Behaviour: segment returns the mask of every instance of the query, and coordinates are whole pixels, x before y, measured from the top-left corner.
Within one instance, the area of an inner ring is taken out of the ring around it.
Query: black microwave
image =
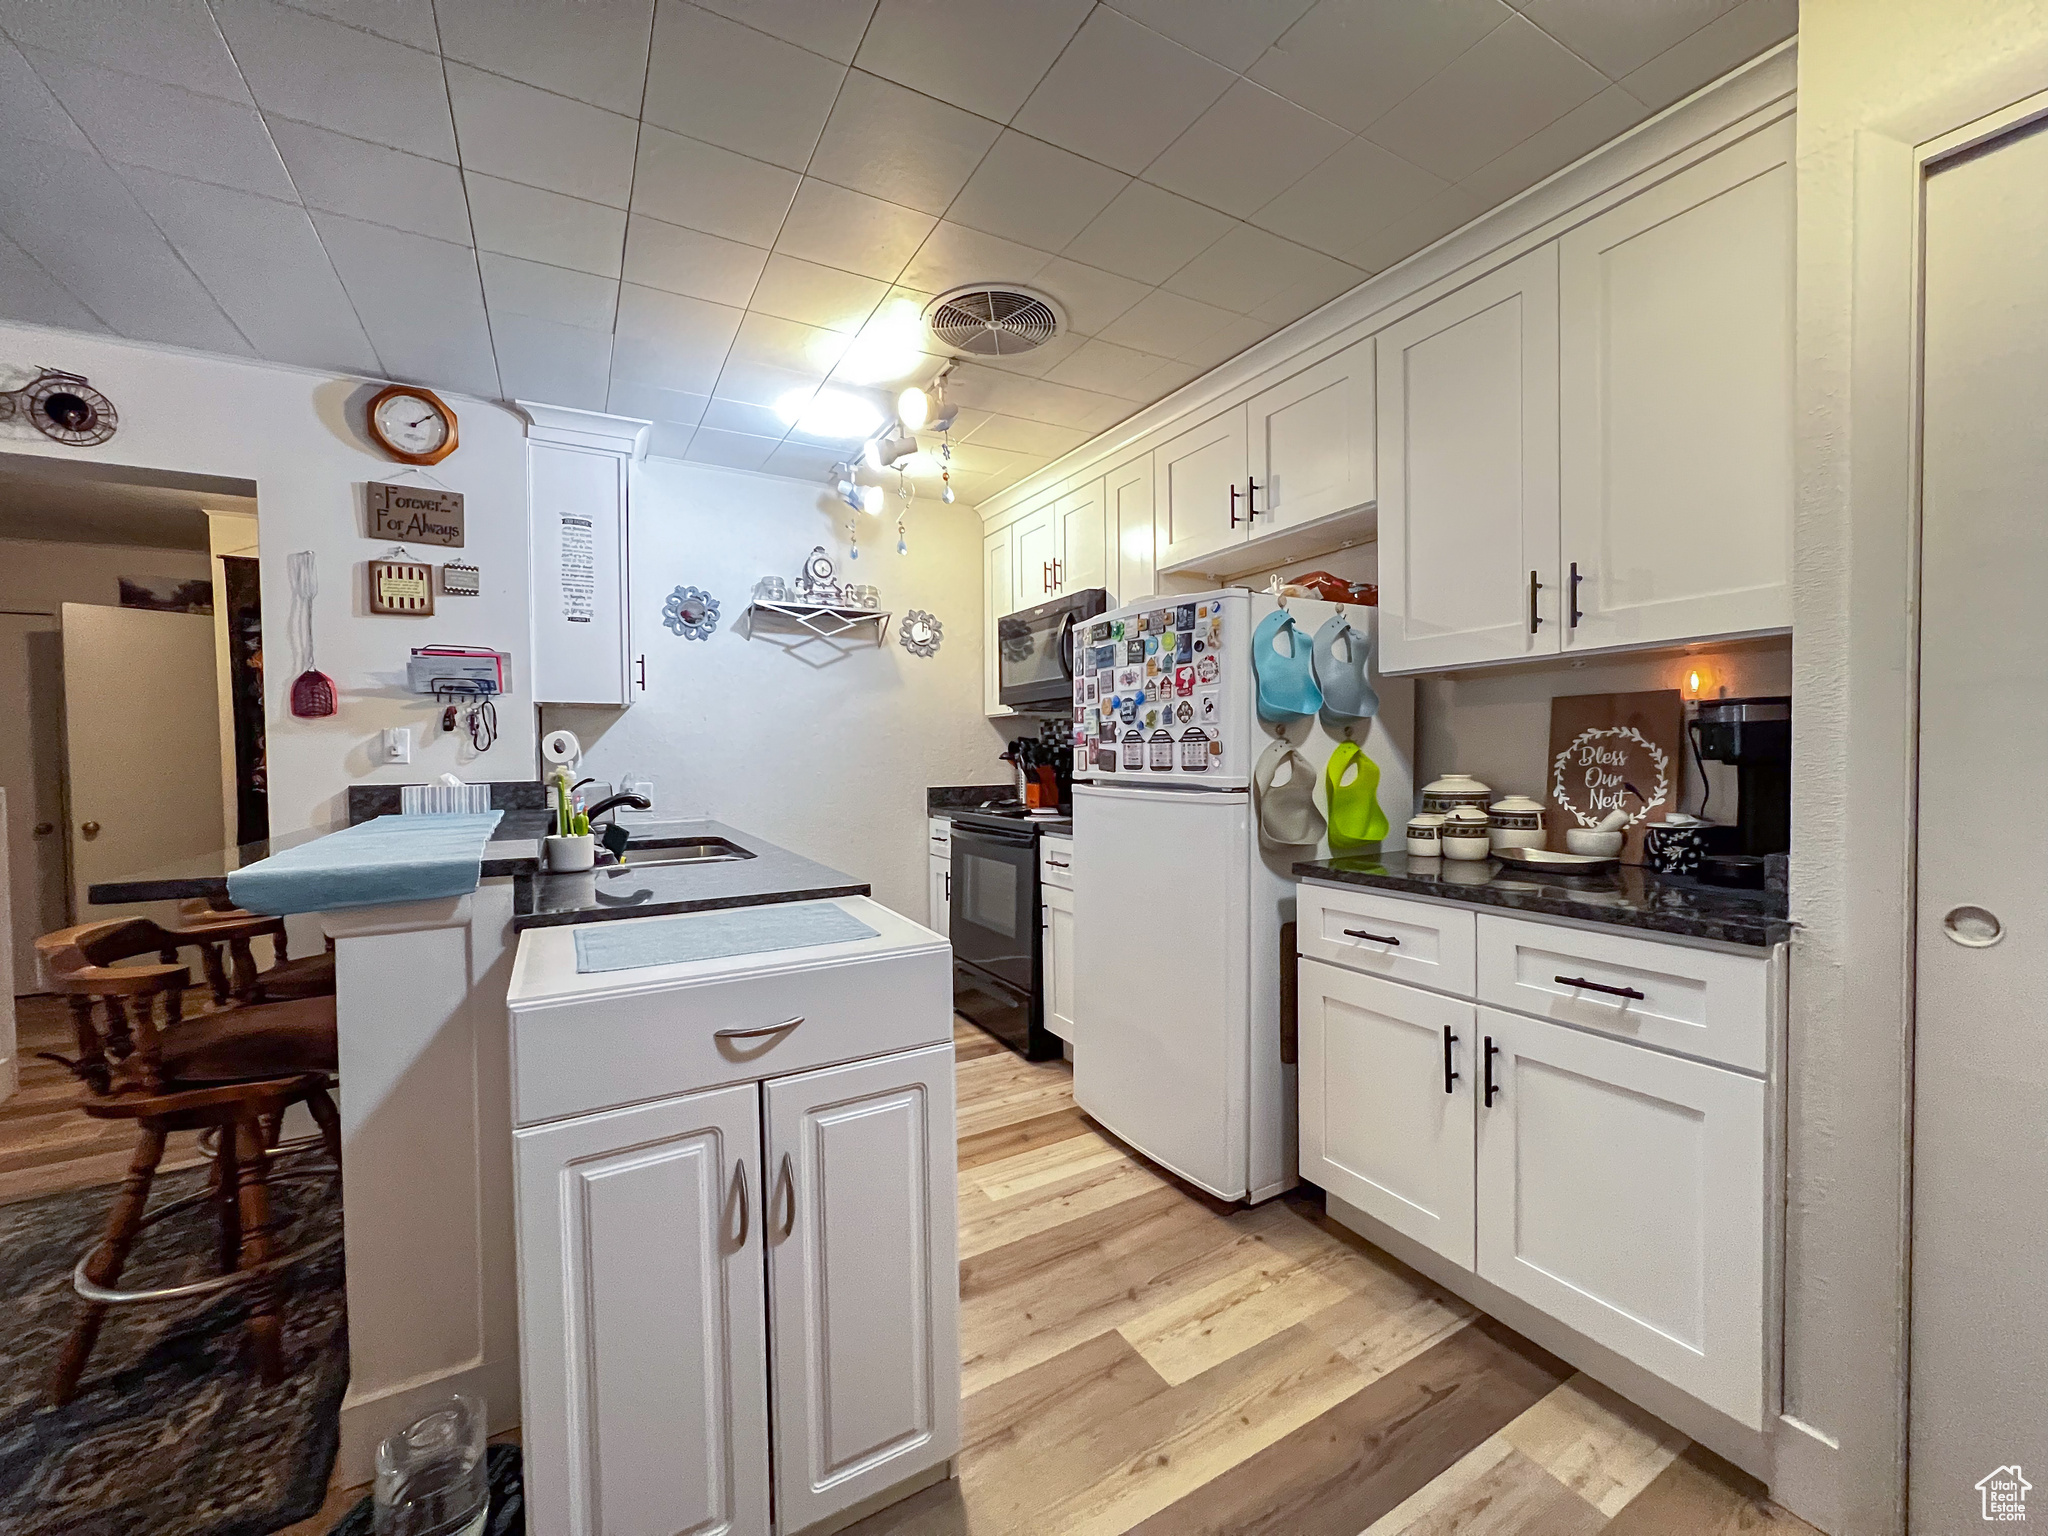
[[[1081,590],[997,620],[999,702],[1012,710],[1066,713],[1072,709],[1072,634],[1077,623],[1105,612],[1109,600],[1105,588]]]

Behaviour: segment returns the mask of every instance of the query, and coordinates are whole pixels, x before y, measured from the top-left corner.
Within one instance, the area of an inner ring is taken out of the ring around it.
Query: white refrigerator
[[[1085,1112],[1149,1159],[1222,1200],[1257,1202],[1279,1195],[1298,1179],[1292,1004],[1294,861],[1329,856],[1329,844],[1275,851],[1260,847],[1251,789],[1254,764],[1281,730],[1316,771],[1316,806],[1326,810],[1321,774],[1347,729],[1314,719],[1273,727],[1256,716],[1252,634],[1279,601],[1271,595],[1237,589],[1148,600],[1077,624],[1075,637],[1074,936],[1074,1095]],[[1397,848],[1413,804],[1413,683],[1382,678],[1373,670],[1380,710],[1347,731],[1380,769],[1379,798]],[[1336,604],[1292,598],[1287,602],[1304,646],[1339,608]],[[1346,605],[1349,622],[1376,640],[1376,609]]]

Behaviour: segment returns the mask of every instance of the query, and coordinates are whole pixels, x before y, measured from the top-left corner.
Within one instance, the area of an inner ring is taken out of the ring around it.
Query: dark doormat
[[[0,1207],[0,1536],[264,1536],[316,1512],[323,1501],[338,1446],[338,1415],[348,1376],[343,1250],[338,1243],[285,1270],[282,1295],[287,1376],[276,1388],[261,1385],[241,1327],[247,1302],[233,1291],[180,1303],[112,1308],[76,1399],[61,1409],[48,1406],[49,1375],[73,1319],[72,1266],[102,1232],[115,1189],[110,1185]],[[217,1234],[204,1208],[174,1215],[142,1234],[122,1286],[173,1286],[213,1274]],[[340,1227],[341,1205],[323,1181],[272,1185],[286,1243],[300,1247]],[[208,1173],[203,1167],[161,1176],[151,1206],[202,1190]]]

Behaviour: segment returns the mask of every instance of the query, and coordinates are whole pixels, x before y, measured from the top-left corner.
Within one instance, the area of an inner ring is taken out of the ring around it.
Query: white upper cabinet
[[[1153,468],[1152,455],[1147,454],[1111,469],[1103,479],[1103,503],[1109,567],[1104,584],[1111,593],[1112,604],[1127,604],[1151,595],[1155,586],[1155,538]]]
[[[1102,479],[1090,479],[1060,496],[1053,508],[1057,549],[1054,572],[1054,590],[1057,595],[1105,586],[1105,521]]]
[[[1247,404],[1248,447],[1247,496],[1251,522],[1245,531],[1253,539],[1366,505],[1375,499],[1374,342],[1369,336],[1254,397]]]
[[[1169,568],[1245,541],[1250,523],[1245,483],[1247,458],[1245,409],[1241,404],[1160,445],[1153,454],[1154,500],[1157,564]]]
[[[633,663],[630,588],[629,471],[647,422],[524,401],[517,403],[527,416],[533,697],[536,702],[630,706],[645,680]]]
[[[1055,502],[1048,501],[1026,514],[1014,524],[1015,550],[1014,555],[1015,597],[1007,613],[1032,608],[1058,594],[1057,566],[1060,555],[1059,532]]]
[[[1557,250],[1546,244],[1409,315],[1378,335],[1379,558],[1381,666],[1388,671],[1414,671],[1556,653],[1561,644],[1554,576],[1557,559]]]
[[[1794,125],[1784,119],[1567,233],[1560,242],[1561,564],[1568,587],[1576,569],[1578,618],[1562,627],[1567,649],[1653,644],[1789,628],[1793,475]]]

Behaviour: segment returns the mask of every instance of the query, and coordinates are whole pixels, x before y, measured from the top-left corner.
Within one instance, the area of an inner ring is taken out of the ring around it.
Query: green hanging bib
[[[1325,766],[1324,783],[1329,828],[1328,839],[1333,852],[1383,842],[1390,830],[1390,821],[1376,799],[1382,770],[1351,740],[1338,743]]]

